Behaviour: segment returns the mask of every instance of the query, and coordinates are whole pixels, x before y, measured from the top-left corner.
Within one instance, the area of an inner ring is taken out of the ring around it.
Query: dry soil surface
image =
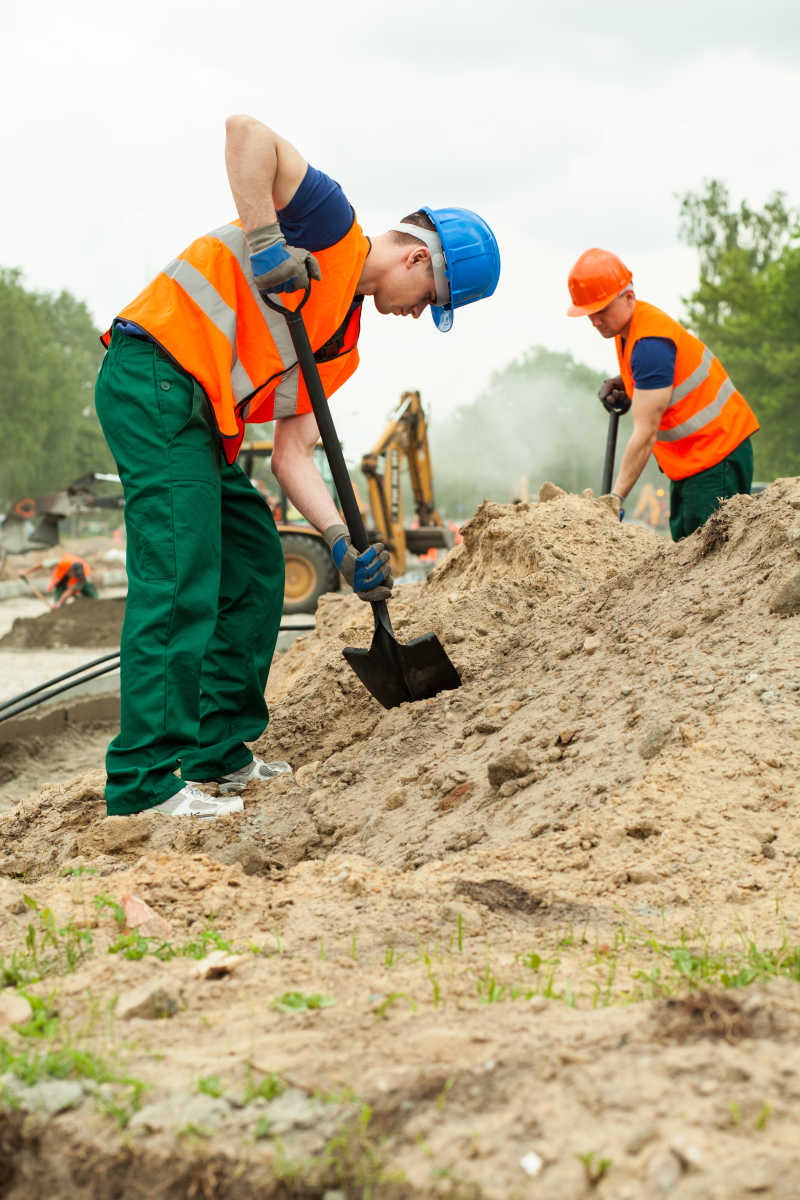
[[[9,631],[0,640],[0,650],[76,647],[104,648],[118,646],[125,606],[124,597],[119,597],[94,600],[79,596],[58,609],[31,616],[16,617]]]
[[[463,686],[428,701],[383,712],[367,695],[340,655],[344,645],[368,645],[371,615],[357,599],[335,595],[322,604],[315,633],[297,641],[273,668],[268,694],[273,720],[257,751],[294,762],[295,775],[247,788],[245,814],[207,823],[148,815],[104,817],[101,769],[30,795],[0,818],[0,927],[8,988],[0,994],[0,1083],[7,1109],[0,1121],[0,1194],[18,1200],[47,1191],[63,1197],[296,1197],[657,1198],[797,1197],[800,1177],[800,819],[797,788],[800,753],[800,480],[788,479],[753,497],[733,498],[701,531],[675,547],[617,522],[600,502],[545,486],[539,505],[483,506],[464,531],[464,542],[425,583],[408,588],[390,610],[401,641],[434,629],[460,671]]]

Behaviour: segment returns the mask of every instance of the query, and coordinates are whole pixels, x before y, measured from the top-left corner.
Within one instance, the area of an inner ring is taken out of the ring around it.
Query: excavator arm
[[[362,458],[361,469],[367,481],[368,499],[375,531],[390,551],[395,577],[405,571],[406,552],[420,554],[452,545],[453,535],[444,525],[435,508],[427,424],[419,392],[404,392],[391,421],[371,451]],[[405,527],[403,516],[402,478],[404,465],[408,470],[416,517],[413,527]]]

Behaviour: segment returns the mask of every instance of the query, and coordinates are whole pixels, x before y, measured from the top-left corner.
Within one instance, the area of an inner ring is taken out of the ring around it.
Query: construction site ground
[[[370,642],[370,610],[354,596],[324,598],[315,628],[275,661],[268,689],[272,720],[256,751],[293,762],[295,774],[246,788],[245,813],[210,822],[155,816],[105,817],[101,739],[91,769],[32,788],[0,817],[0,1096],[0,1196],[9,1197],[382,1197],[726,1200],[800,1195],[800,812],[800,479],[730,500],[704,528],[677,546],[617,521],[601,502],[544,485],[540,504],[483,505],[428,582],[404,587],[389,607],[400,640],[435,630],[462,675],[461,689],[383,712],[346,667],[341,648]],[[37,749],[45,781],[56,747]]]

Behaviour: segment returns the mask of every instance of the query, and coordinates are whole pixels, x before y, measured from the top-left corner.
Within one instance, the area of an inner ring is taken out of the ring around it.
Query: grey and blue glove
[[[271,293],[290,292],[306,289],[312,279],[320,281],[321,274],[318,262],[308,250],[287,245],[277,221],[247,233],[247,241],[251,251],[250,265],[258,291]]]
[[[337,523],[327,528],[323,535],[330,549],[332,558],[337,568],[361,600],[372,602],[387,600],[392,595],[393,581],[389,553],[381,542],[375,542],[366,550],[360,553],[352,545],[345,526]]]

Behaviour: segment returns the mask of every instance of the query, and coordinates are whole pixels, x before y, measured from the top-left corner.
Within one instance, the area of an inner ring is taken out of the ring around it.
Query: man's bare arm
[[[261,122],[247,115],[233,115],[226,120],[226,167],[235,204],[245,233],[276,222],[276,209],[282,209],[290,202],[305,175],[308,164],[293,146]]]
[[[319,437],[317,425],[313,412],[294,417],[279,419],[275,422],[274,443],[271,465],[273,474],[291,502],[315,528],[322,532],[330,526],[341,523],[341,517],[313,460],[313,449]]]
[[[646,464],[655,444],[662,415],[670,403],[673,388],[670,387],[646,390],[635,389],[632,398],[631,413],[633,420],[633,432],[624,452],[613,491],[624,499],[634,486]]]

